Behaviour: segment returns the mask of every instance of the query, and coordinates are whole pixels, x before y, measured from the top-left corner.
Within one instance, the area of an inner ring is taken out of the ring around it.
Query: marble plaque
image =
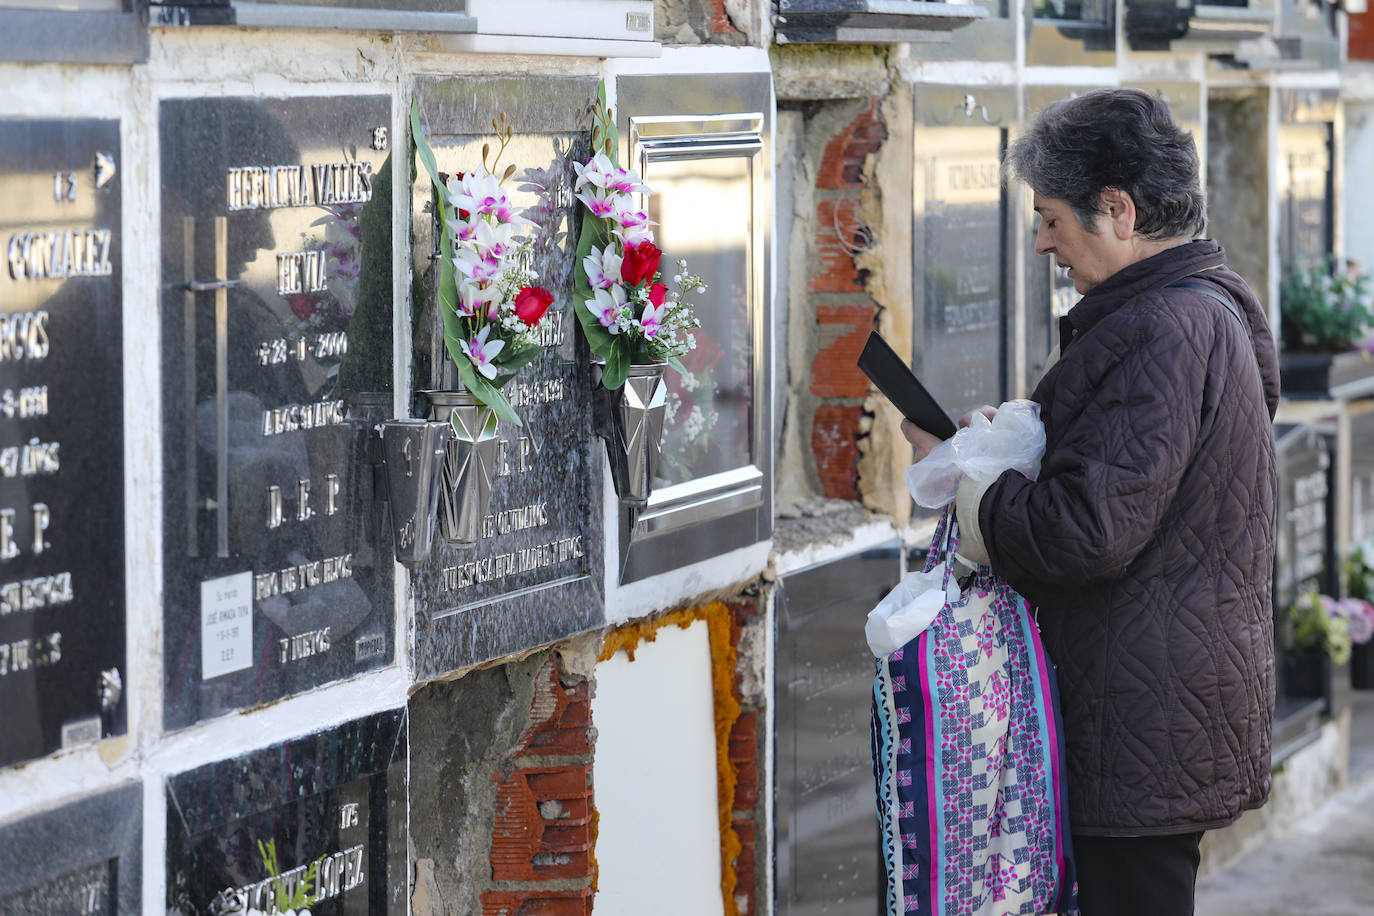
[[[167,914],[181,916],[240,913],[253,909],[268,913],[307,909],[315,916],[377,914],[406,912],[406,834],[407,726],[404,708],[345,723],[334,728],[172,776],[167,783]]]
[[[0,729],[0,766],[126,731],[125,645],[121,252],[121,140],[118,120],[4,120],[0,121],[0,199],[5,202],[4,238],[5,266],[0,272],[0,704],[5,728]]]
[[[142,792],[140,785],[127,785],[12,822],[0,824],[0,912],[14,916],[45,916],[137,914],[141,912]]]
[[[1322,123],[1284,123],[1279,126],[1278,149],[1278,191],[1280,196],[1279,231],[1279,254],[1281,263],[1286,267],[1317,263],[1332,249],[1333,234],[1332,174],[1331,165],[1331,125]]]
[[[1312,587],[1325,594],[1334,595],[1336,568],[1334,557],[1332,458],[1329,439],[1308,426],[1279,424],[1275,429],[1278,451],[1279,493],[1276,549],[1275,610],[1280,619],[1302,591]]]
[[[944,90],[919,90],[918,105],[922,112],[915,136],[914,266],[913,291],[920,303],[913,317],[918,376],[954,419],[980,404],[1000,404],[1008,387],[1005,372],[1005,209],[1000,177],[1000,162],[1005,139],[1002,121],[1004,101]]]
[[[481,167],[484,143],[496,149],[491,122],[503,116],[514,132],[496,170],[517,167],[505,186],[513,201],[533,223],[533,268],[556,300],[545,319],[547,351],[503,389],[524,425],[500,425],[502,443],[480,541],[472,547],[451,546],[438,534],[430,561],[410,573],[416,609],[415,658],[417,677],[425,678],[543,644],[598,626],[603,621],[601,444],[591,431],[591,361],[572,309],[572,282],[576,232],[572,161],[587,157],[590,104],[596,93],[595,81],[545,78],[423,79],[416,86],[421,118],[441,171],[448,175]],[[414,390],[457,388],[457,373],[445,349],[435,293],[437,245],[433,222],[432,183],[421,168],[413,186],[416,317]],[[417,393],[416,414],[429,411],[427,399]]]
[[[165,726],[173,729],[235,709],[256,705],[392,662],[395,564],[371,430],[392,413],[392,115],[385,95],[276,99],[177,99],[160,102],[162,266]]]
[[[867,614],[900,579],[900,545],[894,544],[783,576],[778,594],[777,637],[777,895],[779,916],[827,912],[874,913],[881,911],[883,887],[869,732],[875,662],[863,634]]]
[[[1350,428],[1351,444],[1351,493],[1349,547],[1364,546],[1367,560],[1374,561],[1374,406],[1362,401],[1351,412]]]

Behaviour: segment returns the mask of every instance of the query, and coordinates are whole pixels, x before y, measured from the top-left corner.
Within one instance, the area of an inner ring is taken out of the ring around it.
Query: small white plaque
[[[252,666],[252,573],[246,572],[201,582],[202,679],[207,680],[244,669]]]

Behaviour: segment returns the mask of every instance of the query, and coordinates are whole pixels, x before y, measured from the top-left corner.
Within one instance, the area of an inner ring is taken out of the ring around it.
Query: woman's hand
[[[915,460],[919,462],[927,456],[942,440],[918,426],[908,419],[903,419],[901,426],[902,433],[915,449]]]
[[[901,426],[902,433],[915,449],[915,460],[919,462],[943,441],[933,434],[919,427],[908,419],[903,419]],[[967,413],[960,419],[958,424],[959,428],[964,428],[970,425],[973,415],[981,413],[990,420],[996,415],[997,408],[990,405],[984,405]]]

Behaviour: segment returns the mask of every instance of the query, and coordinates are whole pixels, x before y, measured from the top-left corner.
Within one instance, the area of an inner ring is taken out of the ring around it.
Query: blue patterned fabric
[[[1068,827],[1057,687],[1027,603],[985,567],[976,571],[957,602],[947,603],[928,629],[899,650],[878,660],[874,685],[871,742],[886,875],[886,914],[957,916],[1034,916],[1047,913],[1076,913],[1076,888]],[[948,585],[958,533],[948,510],[936,532],[926,571],[943,564]]]

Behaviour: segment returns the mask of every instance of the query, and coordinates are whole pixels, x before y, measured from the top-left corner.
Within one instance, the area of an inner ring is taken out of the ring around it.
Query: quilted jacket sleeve
[[[1057,386],[1048,423],[1049,442],[1038,480],[1033,482],[1013,472],[1004,473],[984,495],[977,514],[992,566],[1016,589],[1034,601],[1047,583],[1060,590],[1118,577],[1148,542],[1172,500],[1197,442],[1211,334],[1205,329],[1190,328],[1164,305],[1164,296],[1156,292],[1149,303],[1136,302],[1103,321],[1066,353],[1050,382]]]

